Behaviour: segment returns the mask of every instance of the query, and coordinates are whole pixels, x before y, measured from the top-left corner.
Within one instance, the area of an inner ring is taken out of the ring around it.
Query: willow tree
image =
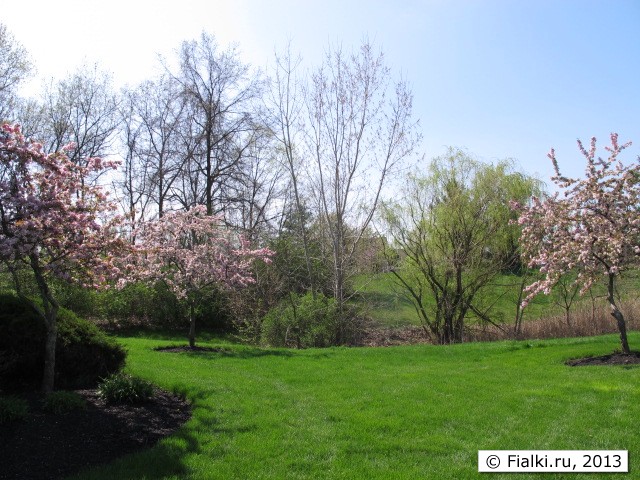
[[[517,225],[513,225],[514,214],[510,208],[509,201],[525,201],[541,187],[536,180],[514,170],[511,161],[502,161],[492,165],[479,162],[461,150],[450,149],[447,154],[433,160],[426,174],[414,173],[407,176],[399,200],[385,204],[383,215],[389,232],[403,259],[392,271],[398,283],[411,301],[428,335],[437,343],[461,342],[464,338],[465,321],[470,315],[494,324],[490,309],[484,308],[480,296],[500,273],[511,269],[519,254],[513,245],[519,234]]]

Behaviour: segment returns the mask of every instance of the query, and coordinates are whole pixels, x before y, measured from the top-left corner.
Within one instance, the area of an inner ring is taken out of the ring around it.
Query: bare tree
[[[70,160],[79,165],[84,165],[87,159],[93,157],[104,157],[113,153],[112,145],[119,123],[118,110],[118,95],[113,91],[111,76],[96,66],[92,67],[83,66],[67,78],[50,84],[44,92],[44,103],[45,119],[41,136],[48,152],[58,151],[67,144],[71,143],[75,144],[75,149],[69,153]]]
[[[122,176],[113,183],[119,198],[121,206],[134,228],[145,218],[145,213],[150,200],[149,189],[147,183],[148,175],[146,169],[147,165],[141,161],[138,155],[139,144],[141,141],[142,127],[136,114],[134,96],[132,92],[125,91],[122,95],[124,99],[119,110],[121,118],[121,139],[123,146],[123,163],[120,171]]]
[[[574,276],[570,273],[561,276],[555,286],[553,300],[554,303],[563,309],[566,324],[569,329],[571,329],[571,309],[579,293],[580,289],[579,285],[576,284]]]
[[[372,219],[379,202],[382,191],[390,176],[413,152],[419,138],[416,128],[417,124],[412,118],[412,95],[406,83],[401,81],[391,88],[390,70],[385,65],[382,53],[377,53],[370,44],[364,43],[357,52],[349,55],[338,49],[328,52],[324,62],[312,75],[306,94],[309,133],[308,138],[309,153],[314,163],[311,171],[314,193],[331,246],[333,277],[333,292],[341,313],[348,296],[344,286],[350,274],[348,267],[352,262],[356,249]]]
[[[28,138],[40,138],[45,128],[44,126],[46,121],[44,105],[36,99],[32,98],[15,97],[12,103],[12,108],[13,112],[12,116],[15,122],[20,124],[23,135]]]
[[[180,52],[180,69],[173,76],[180,86],[188,109],[185,121],[189,123],[189,133],[195,136],[189,139],[189,153],[186,159],[186,177],[191,185],[182,184],[182,194],[190,193],[198,203],[201,197],[209,215],[227,208],[234,198],[224,198],[230,191],[229,184],[238,179],[240,168],[254,140],[252,110],[260,90],[261,84],[257,76],[252,76],[248,66],[240,62],[236,48],[220,51],[214,38],[203,32],[199,41],[183,42]],[[197,140],[197,148],[192,148],[192,140]]]
[[[282,181],[284,172],[282,166],[274,157],[274,150],[271,132],[263,127],[256,125],[254,139],[247,152],[248,161],[244,163],[236,193],[239,200],[239,207],[237,211],[238,218],[234,223],[241,227],[248,239],[253,242],[257,241],[260,235],[266,235],[274,230],[274,223],[281,214],[274,205],[284,195]]]
[[[14,120],[12,117],[16,99],[16,91],[18,87],[26,78],[33,67],[26,51],[22,45],[16,41],[12,34],[8,31],[5,25],[0,24],[0,121],[5,120]]]
[[[272,72],[271,87],[266,96],[266,110],[268,114],[267,122],[270,126],[277,143],[277,155],[287,174],[289,186],[291,202],[283,201],[282,219],[287,219],[289,227],[296,229],[302,241],[306,278],[309,283],[309,287],[314,297],[317,290],[316,276],[313,270],[308,228],[305,219],[308,215],[303,194],[302,163],[302,156],[300,150],[302,144],[304,105],[298,72],[301,64],[301,57],[292,60],[290,44],[283,56],[275,54],[275,66]],[[295,218],[290,218],[292,213]]]
[[[127,112],[125,120],[128,124],[124,129],[126,137],[133,141],[128,143],[127,151],[132,161],[138,162],[138,181],[143,183],[144,187],[140,194],[148,197],[147,201],[154,203],[158,217],[162,217],[167,203],[173,197],[173,186],[182,171],[186,156],[182,148],[180,124],[184,119],[184,102],[174,80],[169,75],[163,75],[153,81],[149,80],[143,83],[136,89],[125,94],[126,108],[122,111]],[[130,181],[128,190],[132,191]],[[134,170],[132,165],[128,170]]]

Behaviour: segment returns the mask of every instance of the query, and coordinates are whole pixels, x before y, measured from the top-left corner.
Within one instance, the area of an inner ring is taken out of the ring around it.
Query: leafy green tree
[[[510,200],[525,202],[541,188],[538,181],[514,170],[512,161],[501,161],[491,165],[479,162],[463,151],[451,148],[447,154],[433,160],[426,175],[410,174],[406,180],[402,200],[386,204],[383,215],[395,246],[401,250],[401,261],[392,271],[399,284],[413,303],[427,333],[439,344],[463,341],[465,319],[472,315],[486,322],[495,323],[491,318],[491,308],[483,305],[481,294],[498,275],[520,263],[517,241],[520,228],[513,222],[515,215],[510,206]]]

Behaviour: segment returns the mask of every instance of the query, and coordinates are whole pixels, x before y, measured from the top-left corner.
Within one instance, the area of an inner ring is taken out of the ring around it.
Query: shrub
[[[71,311],[61,308],[58,314],[58,334],[56,348],[56,387],[75,388],[94,386],[99,379],[120,370],[124,364],[126,353],[123,348],[101,331],[93,324],[78,317]],[[0,370],[0,383],[4,385],[37,384],[42,380],[44,361],[44,344],[46,332],[44,321],[29,303],[12,295],[0,295],[0,357],[3,361]]]
[[[78,409],[82,409],[86,408],[86,401],[77,393],[70,391],[56,391],[47,395],[43,401],[43,410],[56,414],[63,414]]]
[[[140,403],[149,399],[153,394],[153,385],[149,382],[140,378],[120,373],[109,376],[100,383],[98,392],[100,397],[107,403],[120,404],[124,403],[131,404]]]
[[[29,409],[28,404],[25,400],[12,396],[7,396],[5,397],[0,397],[0,424],[3,424],[18,420],[24,419],[28,414]]]
[[[317,347],[325,347],[341,343],[340,332],[340,324],[335,300],[326,297],[320,293],[317,293],[315,299],[310,292],[300,296],[293,295],[288,299],[283,300],[278,306],[270,310],[264,318],[262,325],[262,332],[261,339],[263,343],[271,346],[300,348]]]
[[[54,289],[56,298],[61,306],[73,312],[82,317],[99,317],[102,313],[102,309],[99,300],[102,293],[94,289],[86,288],[76,284],[70,284],[56,279],[52,279],[52,288]]]
[[[139,282],[127,284],[122,290],[114,288],[97,292],[79,287],[66,285],[57,287],[61,305],[77,313],[107,321],[110,328],[125,328],[142,325],[165,329],[184,329],[186,312],[173,293],[161,282],[150,286]],[[195,313],[198,326],[203,328],[219,330],[230,330],[231,324],[227,295],[212,287],[204,292]]]

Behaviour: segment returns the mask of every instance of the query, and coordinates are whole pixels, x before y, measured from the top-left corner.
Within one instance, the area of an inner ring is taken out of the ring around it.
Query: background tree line
[[[503,326],[492,312],[492,302],[484,292],[503,273],[514,273],[520,283],[520,297],[514,305],[517,329],[528,267],[521,256],[520,231],[510,201],[523,205],[542,195],[542,183],[518,171],[514,163],[506,160],[484,165],[469,153],[454,149],[428,163],[419,154],[420,124],[412,115],[412,93],[406,81],[395,76],[385,64],[384,55],[367,41],[354,51],[329,47],[319,65],[307,69],[289,50],[275,56],[272,68],[265,74],[242,62],[236,47],[222,48],[209,33],[179,45],[173,57],[159,60],[159,73],[138,85],[117,89],[101,66],[83,66],[66,78],[48,81],[37,98],[20,98],[18,88],[33,68],[19,42],[2,27],[0,31],[0,115],[3,121],[21,124],[24,136],[42,143],[45,153],[53,153],[73,142],[68,158],[79,167],[86,167],[94,156],[121,160],[117,173],[97,174],[82,181],[109,189],[128,220],[127,240],[134,244],[141,227],[170,213],[204,207],[207,214],[221,218],[227,228],[244,235],[255,248],[268,247],[274,254],[270,265],[256,263],[253,273],[257,281],[236,295],[212,286],[195,314],[224,325],[229,319],[249,338],[273,344],[298,346],[349,343],[358,335],[362,314],[356,310],[354,277],[376,271],[389,271],[414,306],[427,335],[438,343],[463,342],[468,319]],[[153,300],[140,308],[140,290],[131,284],[126,291],[110,295],[110,315],[153,317],[161,307]],[[160,283],[145,295],[153,299],[172,297]],[[66,299],[89,295],[60,287]],[[163,310],[169,311],[181,309],[176,303]]]

